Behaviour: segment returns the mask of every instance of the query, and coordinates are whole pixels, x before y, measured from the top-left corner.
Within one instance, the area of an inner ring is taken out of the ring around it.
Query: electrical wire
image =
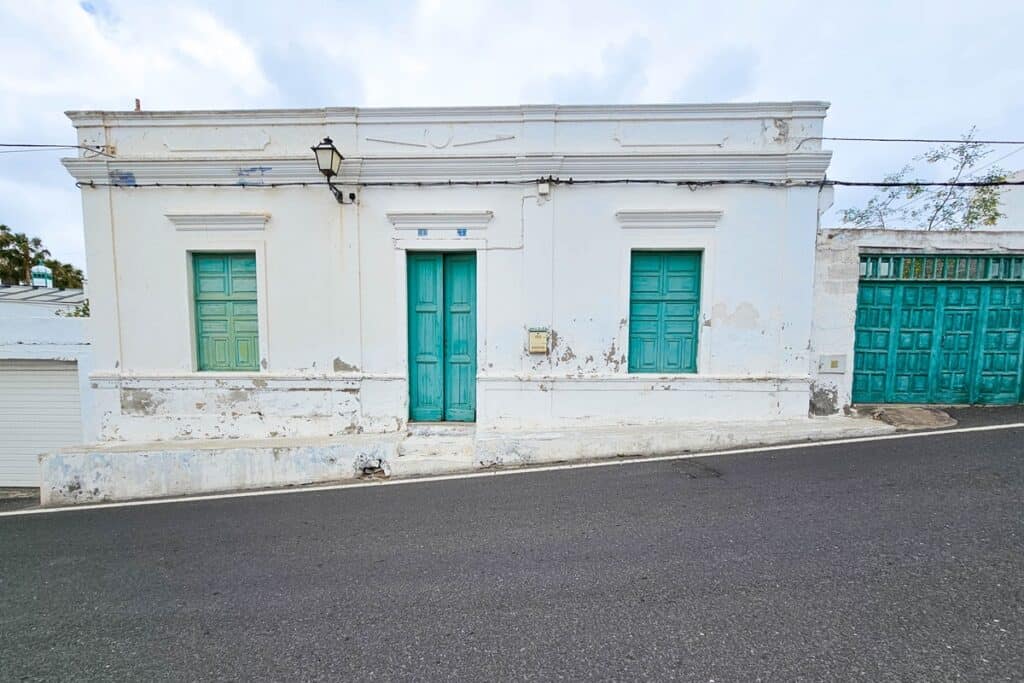
[[[815,137],[802,138],[806,140],[845,141],[874,142],[890,142],[931,143],[960,143],[994,145],[1024,145],[1024,140],[986,140],[962,139],[902,138],[841,137],[829,136]]]
[[[31,143],[0,143],[0,148],[16,148],[8,150],[0,150],[0,154],[7,153],[29,152],[42,151],[50,151],[64,149],[78,149],[111,158],[115,156],[102,149],[88,146],[78,145],[45,144]]]
[[[863,142],[908,143],[954,144],[964,143],[974,145],[1024,145],[1024,140],[987,140],[940,138],[897,138],[875,137],[818,136],[801,138],[794,150],[800,150],[804,143],[811,141],[830,141]]]

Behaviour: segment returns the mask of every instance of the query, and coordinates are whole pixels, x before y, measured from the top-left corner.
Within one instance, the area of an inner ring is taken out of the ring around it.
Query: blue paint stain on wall
[[[272,167],[266,166],[255,166],[253,167],[242,168],[238,169],[238,176],[257,176],[261,177],[265,175],[266,172],[272,170]]]
[[[264,184],[264,179],[266,172],[270,171],[273,167],[265,166],[255,166],[251,167],[239,168],[237,172],[238,180],[236,184],[244,186],[247,185],[260,185]]]
[[[128,186],[135,186],[137,183],[133,172],[113,170],[109,172],[108,177],[110,182],[115,185]]]

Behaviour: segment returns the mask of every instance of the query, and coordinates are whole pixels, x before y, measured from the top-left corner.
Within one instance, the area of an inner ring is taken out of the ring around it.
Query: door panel
[[[891,285],[862,283],[859,290],[855,332],[855,371],[853,387],[853,401],[858,402],[881,402],[887,400],[890,350],[893,338],[892,327],[896,301],[896,287]]]
[[[443,334],[443,260],[441,254],[410,253],[407,257],[408,268],[408,326],[409,350],[410,417],[414,420],[434,421],[443,419],[443,377],[442,350]]]
[[[444,296],[445,312],[444,321],[445,419],[452,421],[475,421],[476,335],[476,256],[472,253],[452,253],[444,256]]]
[[[981,286],[945,285],[939,337],[938,367],[936,377],[936,386],[932,398],[933,402],[970,403],[973,378],[972,360],[980,310]]]
[[[978,363],[979,373],[977,397],[978,402],[995,404],[1018,403],[1020,396],[1021,359],[1022,351],[1022,330],[1024,326],[1024,286],[1008,286],[994,285],[989,288],[987,304],[985,308]]]
[[[895,364],[892,391],[894,397],[901,402],[926,402],[929,394],[938,288],[934,286],[908,286],[903,288],[898,316],[899,327],[896,336]]]

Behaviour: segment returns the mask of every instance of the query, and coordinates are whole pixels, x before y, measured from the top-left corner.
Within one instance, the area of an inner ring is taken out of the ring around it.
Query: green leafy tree
[[[0,283],[5,284],[17,284],[19,280],[19,272],[15,263],[15,254],[13,234],[9,227],[4,224],[0,224]]]
[[[65,263],[55,259],[46,259],[42,262],[51,269],[53,276],[53,283],[54,287],[62,289],[77,289],[83,286],[84,275],[82,271],[71,264]]]
[[[14,232],[6,225],[0,223],[0,283],[9,285],[26,284],[31,283],[31,268],[41,262],[52,270],[54,279],[54,286],[60,288],[82,288],[84,276],[81,270],[70,264],[51,258],[51,254],[38,237],[30,237],[24,233]]]
[[[966,186],[922,186],[919,178],[910,179],[914,166],[908,165],[884,178],[885,182],[906,184],[882,188],[861,207],[846,208],[842,213],[842,222],[858,227],[893,227],[897,222],[902,227],[915,227],[930,230],[970,230],[980,226],[994,226],[1002,215],[999,209],[999,198],[1002,187],[998,185]],[[962,137],[961,142],[935,147],[913,158],[915,162],[949,168],[948,182],[1000,183],[1006,180],[1006,172],[990,163],[981,164],[994,150],[984,144],[976,142],[976,131],[974,127]]]
[[[87,299],[80,304],[69,310],[56,310],[55,315],[63,317],[89,317],[90,313],[89,300]]]

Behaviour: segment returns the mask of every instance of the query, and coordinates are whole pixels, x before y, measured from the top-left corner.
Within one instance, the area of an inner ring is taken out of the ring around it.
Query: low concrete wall
[[[442,433],[359,435],[317,440],[213,441],[110,445],[67,449],[40,457],[43,482],[41,497],[43,505],[54,506],[345,481],[367,476],[410,477],[470,471],[489,468],[627,456],[651,456],[780,443],[875,435],[894,431],[894,427],[874,420],[833,417],[733,423],[662,425],[511,433],[495,432],[476,433],[472,428],[446,430]]]
[[[167,444],[142,444],[116,449],[102,447],[70,449],[40,456],[42,478],[41,501],[44,506],[123,500],[306,484],[353,479],[363,474],[363,468],[379,468],[396,456],[397,439],[353,438],[331,442],[306,442],[285,439],[260,442],[229,442],[214,446],[207,442],[194,442],[189,448],[174,448]]]
[[[816,375],[811,387],[811,412],[818,415],[834,414],[848,408],[851,402],[854,362],[854,346],[860,253],[923,253],[1024,253],[1024,231],[945,231],[854,229],[829,229],[818,232],[816,255],[811,360]],[[833,371],[823,361],[838,360],[839,366]]]

